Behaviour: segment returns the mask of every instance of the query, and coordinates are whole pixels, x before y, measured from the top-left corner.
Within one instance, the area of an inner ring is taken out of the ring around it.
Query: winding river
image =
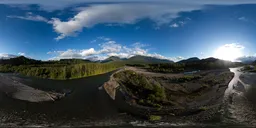
[[[11,98],[4,93],[0,91],[0,126],[142,126],[169,125],[174,126],[185,125],[187,124],[164,123],[162,122],[158,124],[151,124],[140,119],[131,116],[123,112],[118,107],[124,103],[121,99],[114,101],[109,97],[105,91],[100,88],[109,78],[113,72],[85,78],[61,81],[55,80],[49,80],[25,77],[8,74],[11,77],[18,77],[20,82],[31,87],[40,90],[49,91],[56,90],[54,91],[71,90],[71,93],[65,98],[52,102],[44,102],[34,103]],[[231,125],[256,126],[255,103],[256,105],[254,98],[256,95],[252,86],[256,86],[256,75],[251,73],[245,73],[239,72],[239,68],[231,68],[230,70],[235,73],[234,78],[230,81],[229,86],[225,93],[225,97],[223,103],[221,119],[219,123],[221,125]]]
[[[254,73],[249,73],[241,72],[240,69],[242,68],[231,68],[230,71],[235,73],[235,74],[234,78],[230,81],[228,88],[225,92],[225,97],[223,103],[223,109],[222,107],[223,113],[223,122],[227,123],[236,124],[242,124],[248,126],[256,126],[256,104],[255,100],[256,92],[255,86],[256,88],[256,74]]]

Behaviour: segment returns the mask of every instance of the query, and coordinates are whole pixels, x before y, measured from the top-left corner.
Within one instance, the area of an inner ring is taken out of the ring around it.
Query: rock
[[[35,102],[52,101],[56,101],[54,100],[59,99],[63,97],[64,97],[64,95],[59,93],[48,92],[32,88],[33,87],[28,86],[17,81],[15,77],[11,77],[2,75],[0,77],[0,91],[5,93],[9,96],[15,99],[31,102]]]

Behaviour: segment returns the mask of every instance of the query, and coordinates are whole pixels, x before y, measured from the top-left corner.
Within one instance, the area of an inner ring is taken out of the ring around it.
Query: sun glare
[[[234,61],[239,57],[243,56],[243,52],[241,51],[245,48],[241,45],[237,44],[227,44],[223,46],[222,46],[217,49],[216,50],[214,54],[214,57],[225,60]]]

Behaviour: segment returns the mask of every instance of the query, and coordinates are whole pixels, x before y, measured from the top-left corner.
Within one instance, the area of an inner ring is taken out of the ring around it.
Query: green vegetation
[[[213,58],[208,58],[206,59],[194,61],[190,61],[182,63],[171,63],[153,64],[149,64],[149,71],[157,72],[168,73],[178,73],[186,71],[201,70],[221,69],[229,68],[232,67],[239,66],[242,64],[240,63],[236,63],[228,61],[221,60]]]
[[[242,71],[255,72],[256,72],[256,64],[255,66],[251,65],[246,65],[242,67],[241,70]]]
[[[115,70],[116,69],[124,65],[120,64],[110,63],[107,64],[95,63],[84,63],[82,64],[73,64],[69,65],[61,64],[47,64],[27,65],[21,65],[17,66],[9,65],[0,65],[0,72],[8,72],[19,73],[23,75],[37,77],[51,79],[57,79],[61,80],[78,78],[90,76],[104,73]]]
[[[173,78],[172,77],[171,82],[176,83],[180,83],[187,82],[200,79],[203,77],[201,76],[194,75],[196,76],[192,75],[188,75],[181,77],[177,78]]]
[[[167,72],[172,73],[179,72],[183,72],[185,68],[185,64],[171,63],[166,63],[164,64],[149,64],[149,70],[154,72],[158,72],[169,73]]]
[[[203,106],[198,108],[201,109],[199,110],[205,111],[209,109],[209,107]]]
[[[160,108],[166,100],[166,95],[164,87],[161,86],[158,82],[143,75],[130,70],[128,70],[114,74],[114,78],[116,78],[121,85],[125,85],[125,86],[127,90],[126,91],[131,95],[132,95],[138,99],[136,102],[139,104],[144,105]]]
[[[161,116],[154,115],[150,115],[149,118],[150,121],[157,121],[161,120]]]

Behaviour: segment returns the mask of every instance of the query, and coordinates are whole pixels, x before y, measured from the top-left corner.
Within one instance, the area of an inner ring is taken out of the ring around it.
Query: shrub
[[[157,121],[161,120],[161,116],[154,115],[150,115],[149,118],[150,121]]]

